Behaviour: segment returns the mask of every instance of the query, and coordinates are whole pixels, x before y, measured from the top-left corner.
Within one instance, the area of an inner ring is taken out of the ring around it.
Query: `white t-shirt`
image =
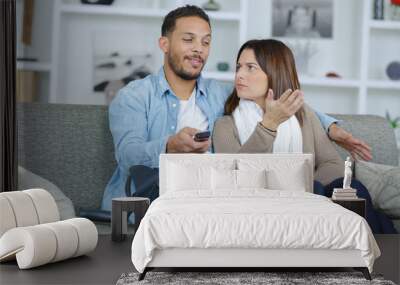
[[[196,104],[196,87],[192,93],[188,100],[180,100],[180,105],[178,117],[177,122],[177,127],[176,132],[179,132],[183,127],[189,127],[197,129],[201,131],[205,131],[209,128],[209,123],[207,118],[202,111]]]

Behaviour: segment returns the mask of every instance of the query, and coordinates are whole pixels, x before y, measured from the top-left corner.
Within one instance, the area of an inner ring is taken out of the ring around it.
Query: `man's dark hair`
[[[206,21],[211,28],[210,21],[208,16],[204,11],[204,10],[194,5],[187,5],[175,9],[175,10],[170,11],[165,17],[161,28],[161,34],[162,36],[166,36],[174,30],[176,24],[176,20],[183,17],[187,17],[196,16]]]

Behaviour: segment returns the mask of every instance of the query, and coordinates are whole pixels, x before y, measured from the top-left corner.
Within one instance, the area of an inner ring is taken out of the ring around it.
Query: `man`
[[[124,188],[130,167],[134,165],[143,165],[153,168],[159,168],[159,153],[204,153],[211,147],[211,140],[196,142],[192,137],[199,131],[208,130],[212,131],[215,120],[222,116],[225,101],[232,90],[232,86],[212,80],[203,79],[200,75],[209,54],[211,39],[211,30],[209,18],[203,10],[195,6],[190,5],[172,10],[165,18],[162,27],[162,35],[159,41],[159,46],[164,54],[164,65],[156,75],[151,75],[143,79],[131,82],[121,90],[110,106],[109,113],[110,125],[115,147],[115,154],[118,166],[107,186],[103,197],[102,210],[111,210],[111,198],[125,196]],[[335,119],[323,114],[318,114],[323,125],[332,139],[351,152],[367,159],[370,158],[370,149],[365,143],[356,139],[335,124]],[[293,96],[300,98],[301,90],[293,91]],[[299,109],[289,108],[293,114]],[[131,194],[136,190],[132,187]]]

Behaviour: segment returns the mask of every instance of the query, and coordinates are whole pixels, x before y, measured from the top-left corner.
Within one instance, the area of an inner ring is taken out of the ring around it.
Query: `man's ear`
[[[163,36],[159,38],[159,46],[161,50],[162,50],[164,54],[169,52],[169,41],[168,37]]]

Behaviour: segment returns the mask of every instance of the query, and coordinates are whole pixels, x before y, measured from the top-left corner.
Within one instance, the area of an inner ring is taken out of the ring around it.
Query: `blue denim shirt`
[[[176,133],[177,121],[179,110],[179,100],[171,89],[165,77],[162,67],[157,74],[150,75],[143,79],[130,82],[127,86],[121,89],[109,108],[109,122],[115,148],[115,157],[118,165],[107,186],[103,197],[102,210],[111,210],[111,198],[125,196],[125,184],[130,167],[134,165],[144,165],[154,168],[159,166],[159,154],[165,152],[168,138]],[[214,122],[223,115],[224,104],[233,87],[231,83],[225,83],[210,79],[205,79],[200,76],[197,80],[196,97],[196,103],[208,119],[210,132],[212,133]],[[323,114],[317,114],[326,129],[334,119]],[[133,194],[135,189],[132,183],[131,188]]]

